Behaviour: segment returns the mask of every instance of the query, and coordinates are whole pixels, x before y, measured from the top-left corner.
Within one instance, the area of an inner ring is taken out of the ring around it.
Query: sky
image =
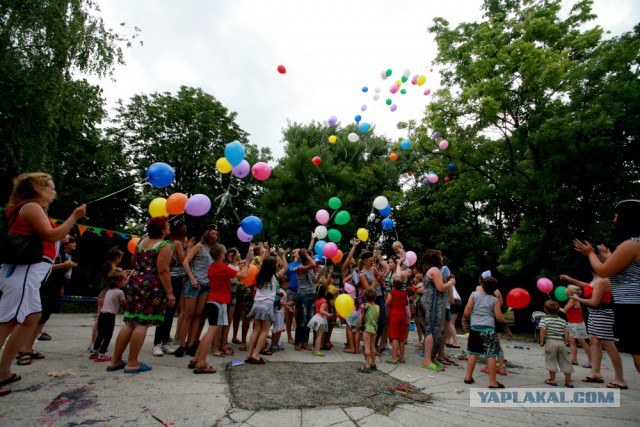
[[[126,65],[115,67],[113,79],[88,79],[101,86],[111,113],[118,99],[129,100],[133,95],[160,92],[176,93],[182,85],[197,87],[212,95],[230,110],[236,112],[238,125],[250,134],[249,141],[260,147],[269,147],[277,160],[285,154],[282,133],[288,121],[306,124],[312,121],[324,122],[334,115],[342,126],[353,123],[356,115],[375,126],[375,133],[394,140],[407,137],[406,130],[397,129],[397,122],[412,120],[419,122],[433,95],[423,95],[426,88],[434,92],[439,87],[439,67],[431,65],[437,53],[436,44],[427,29],[436,17],[444,17],[452,27],[461,22],[480,21],[482,0],[454,0],[437,2],[424,0],[327,0],[321,1],[299,0],[219,0],[213,1],[197,0],[100,0],[101,15],[107,26],[125,35],[132,36],[134,26],[142,29],[139,38],[144,44],[135,43],[124,51]],[[598,24],[615,35],[632,29],[640,20],[640,3],[636,0],[595,0],[594,7]],[[427,82],[420,87],[406,83],[407,95],[390,95],[389,88],[408,68],[411,77],[424,74]],[[384,102],[390,96],[398,107],[394,113]],[[386,80],[381,79],[381,71],[391,69],[394,73]],[[375,87],[380,87],[380,100],[374,101]],[[286,66],[286,74],[277,73],[278,65]]]

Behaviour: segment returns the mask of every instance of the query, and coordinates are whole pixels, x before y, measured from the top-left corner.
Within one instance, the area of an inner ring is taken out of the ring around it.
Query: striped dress
[[[602,298],[599,305],[595,307],[587,306],[588,313],[587,328],[589,334],[595,336],[599,339],[609,341],[613,341],[614,339],[613,329],[615,321],[615,317],[611,300],[612,298],[611,291],[603,294]],[[587,285],[584,289],[583,296],[590,298],[593,291],[592,285]]]
[[[615,303],[616,304],[624,305],[629,304],[640,304],[640,260],[634,260],[625,267],[610,277],[611,287]],[[640,242],[640,237],[636,237],[629,240]]]

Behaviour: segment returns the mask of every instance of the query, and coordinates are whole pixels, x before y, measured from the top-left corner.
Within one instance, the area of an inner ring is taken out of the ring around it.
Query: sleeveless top
[[[205,286],[210,286],[208,275],[208,271],[209,267],[214,261],[210,254],[209,249],[204,244],[198,243],[201,249],[201,253],[193,257],[190,263],[190,266],[193,274],[199,284]]]
[[[171,273],[171,277],[182,277],[186,276],[186,272],[183,267],[178,256],[176,255],[175,251],[172,251],[172,258],[174,265],[174,266],[171,270],[170,275]],[[184,248],[183,251],[183,255],[187,255],[184,252]],[[172,245],[175,245],[175,242],[172,242]]]
[[[583,319],[581,309],[577,307],[572,307],[570,310],[565,313],[567,318],[568,323],[583,323]]]
[[[608,309],[612,307],[612,292],[607,292],[602,295],[599,305],[595,307],[589,306],[589,309],[596,310]],[[585,298],[589,298],[590,299],[593,293],[593,287],[588,283],[583,290],[583,294]]]
[[[382,288],[379,282],[375,280],[375,277],[373,268],[372,267],[369,271],[362,269],[360,272],[360,274],[365,276],[367,280],[370,285],[375,285],[376,297],[384,296],[383,295]]]
[[[314,282],[315,274],[313,270],[309,270],[300,275],[297,275],[298,285],[298,295],[315,295],[315,289]]]
[[[489,295],[482,292],[474,291],[472,294],[474,301],[470,322],[471,326],[495,328],[495,320],[494,307],[498,298],[493,295]]]
[[[615,274],[610,277],[612,293],[616,304],[640,304],[640,260],[634,260]],[[636,237],[629,239],[640,243],[640,237]]]
[[[6,215],[9,219],[17,209],[18,211],[15,219],[7,233],[23,236],[32,236],[35,232],[31,224],[20,215],[20,210],[28,203],[33,201],[30,200],[28,201],[20,202],[7,211]],[[41,238],[43,249],[43,257],[46,258],[53,263],[57,253],[56,247],[56,243],[45,240]],[[55,223],[48,218],[52,228],[56,228]]]

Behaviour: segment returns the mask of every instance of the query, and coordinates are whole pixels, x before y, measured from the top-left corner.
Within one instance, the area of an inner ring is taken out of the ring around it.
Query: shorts
[[[586,339],[589,337],[588,336],[586,328],[584,321],[579,323],[568,323],[569,335],[571,338],[578,339]]]
[[[491,328],[476,329],[472,327],[469,333],[467,353],[475,355],[483,355],[487,357],[498,357],[502,356],[502,353],[499,341],[495,329]]]
[[[352,328],[356,328],[357,326],[358,321],[360,317],[360,313],[358,312],[353,312],[346,320],[347,324]],[[355,331],[358,332],[360,331]]]
[[[227,305],[213,301],[208,301],[206,304],[206,310],[208,321],[210,326],[224,326],[228,325]]]
[[[247,317],[252,318],[259,320],[268,320],[272,322],[275,320],[275,312],[274,308],[273,303],[270,303],[262,301],[254,301],[253,306]]]
[[[235,292],[231,292],[231,300],[229,304],[229,306],[235,306],[237,303],[237,293]]]
[[[458,315],[462,314],[463,310],[463,308],[462,301],[456,299],[453,305],[451,305],[451,314],[454,315]]]
[[[288,302],[292,302],[295,304],[296,299],[297,295],[297,290],[295,290],[287,289],[286,292],[287,300]]]
[[[198,283],[199,287],[195,290],[193,287],[190,280],[187,280],[183,293],[186,298],[191,298],[195,299],[201,296],[208,296],[209,292],[210,286],[207,284]]]
[[[621,351],[635,355],[640,354],[640,340],[638,339],[637,332],[634,327],[637,321],[637,315],[640,310],[640,305],[636,304],[614,304],[615,320],[614,330],[616,331],[616,335],[620,341]]]
[[[40,293],[40,288],[47,278],[52,268],[52,264],[48,262],[40,262],[40,263],[25,265],[13,265],[3,264],[0,270],[0,323],[7,323],[15,319],[18,323],[23,323],[27,316],[42,312]]]
[[[448,309],[445,309],[445,321],[450,321],[451,319],[451,315],[452,313],[450,308],[446,308]]]
[[[554,372],[558,372],[558,368],[562,373],[573,373],[573,368],[570,361],[568,351],[563,340],[547,340],[545,343],[545,366],[547,371]]]

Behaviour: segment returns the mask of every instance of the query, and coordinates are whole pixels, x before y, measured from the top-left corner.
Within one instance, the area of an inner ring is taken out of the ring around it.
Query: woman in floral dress
[[[152,325],[160,326],[164,319],[164,313],[166,306],[173,306],[176,300],[172,290],[170,271],[172,256],[172,250],[170,242],[164,240],[170,231],[167,217],[155,217],[150,220],[147,225],[148,236],[140,241],[132,257],[132,262],[135,266],[135,271],[131,275],[125,291],[126,303],[124,318],[125,324],[118,335],[113,358],[106,371],[112,371],[123,369],[125,373],[137,373],[149,371],[151,367],[138,361],[138,356],[147,334],[147,328]],[[128,358],[126,362],[121,359],[127,346],[130,346]]]

